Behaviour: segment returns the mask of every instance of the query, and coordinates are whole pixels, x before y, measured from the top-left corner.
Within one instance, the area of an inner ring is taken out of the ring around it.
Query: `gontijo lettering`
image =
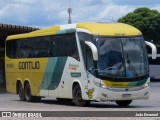
[[[19,69],[40,69],[40,62],[39,61],[31,62],[33,61],[29,61],[25,62],[19,62]]]

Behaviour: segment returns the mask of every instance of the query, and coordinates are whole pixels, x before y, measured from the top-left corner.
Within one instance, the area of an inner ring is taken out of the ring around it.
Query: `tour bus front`
[[[97,37],[96,40],[95,44],[97,48],[98,52],[97,71],[96,76],[100,79],[101,79],[102,86],[101,95],[100,99],[104,100],[107,98],[104,96],[108,96],[108,98],[107,99],[116,100],[133,99],[148,98],[149,92],[149,84],[150,82],[149,77],[147,53],[145,48],[145,44],[143,38],[144,37],[111,37],[113,38],[105,37]],[[103,89],[107,89],[108,90],[108,94],[102,93],[105,92]]]
[[[92,97],[94,98],[95,95],[96,102],[97,101],[106,101],[110,100],[112,101],[116,101],[117,104],[121,106],[126,106],[130,104],[132,100],[137,99],[147,99],[149,96],[149,87],[150,81],[149,77],[148,60],[145,44],[145,42],[142,36],[116,37],[99,36],[95,36],[93,37],[87,37],[91,39],[90,40],[85,42],[92,52],[91,52],[93,56],[92,55],[94,62],[94,66],[91,61],[87,63],[90,68],[88,68],[88,70],[94,84],[94,85],[90,88],[93,89]],[[79,36],[84,36],[80,34],[79,34]],[[95,88],[91,88],[94,86],[95,86]]]

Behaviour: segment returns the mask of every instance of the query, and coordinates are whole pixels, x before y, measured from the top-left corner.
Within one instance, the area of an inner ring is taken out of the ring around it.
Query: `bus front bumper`
[[[105,89],[99,87],[98,89],[97,87],[97,94],[98,92],[97,96],[96,101],[110,101],[125,100],[133,100],[144,99],[148,99],[149,97],[149,92],[150,86],[137,90],[132,91],[129,89],[125,89],[127,90],[122,92],[120,88],[118,91],[118,88],[115,92],[115,90],[111,90]]]

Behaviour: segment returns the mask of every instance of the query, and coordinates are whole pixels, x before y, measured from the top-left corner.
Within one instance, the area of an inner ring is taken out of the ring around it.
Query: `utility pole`
[[[71,24],[72,20],[71,17],[72,9],[70,8],[68,8],[68,12],[69,16],[68,20],[68,24]]]
[[[68,12],[69,16],[68,20],[68,24],[71,24],[72,22],[71,16],[72,10],[72,8],[70,6],[70,0],[69,1],[69,5]]]

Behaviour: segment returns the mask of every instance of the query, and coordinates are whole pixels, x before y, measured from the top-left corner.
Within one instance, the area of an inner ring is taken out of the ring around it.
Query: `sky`
[[[27,26],[42,28],[55,25],[67,24],[68,20],[68,15],[67,10],[69,6],[72,8],[72,23],[83,22],[112,22],[112,21],[116,22],[119,18],[136,9],[136,8],[143,7],[147,7],[151,9],[158,10],[160,13],[160,0],[0,0],[0,23],[3,24],[11,24]]]

